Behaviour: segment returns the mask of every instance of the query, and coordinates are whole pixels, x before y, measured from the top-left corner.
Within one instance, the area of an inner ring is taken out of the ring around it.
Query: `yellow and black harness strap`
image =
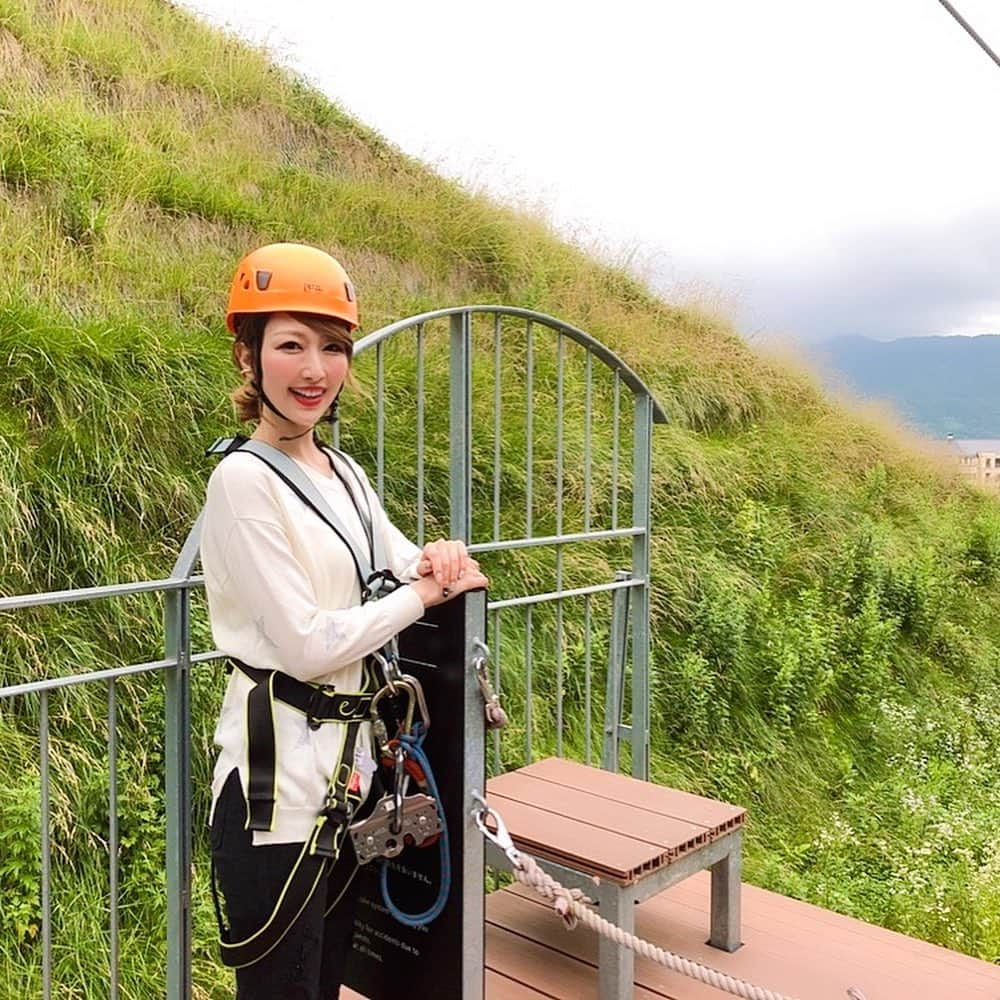
[[[241,941],[231,941],[231,932],[224,921],[215,883],[214,863],[211,874],[213,898],[220,931],[221,959],[226,966],[237,968],[248,966],[264,957],[283,939],[339,856],[351,817],[361,801],[360,775],[355,781],[353,763],[361,722],[368,720],[374,686],[373,666],[366,662],[362,692],[341,694],[326,688],[298,681],[278,671],[257,669],[234,660],[234,666],[256,683],[248,699],[250,772],[248,796],[258,795],[248,803],[248,812],[266,825],[249,829],[269,829],[274,807],[275,750],[273,724],[273,699],[278,699],[305,713],[310,726],[335,721],[347,724],[346,736],[329,782],[326,802],[283,887],[268,919],[258,931]]]
[[[327,804],[317,818],[312,834],[304,844],[284,884],[268,919],[258,931],[241,941],[231,941],[231,929],[225,923],[215,881],[214,859],[211,874],[211,885],[220,935],[221,960],[227,967],[240,968],[251,965],[266,956],[281,940],[290,929],[338,858],[346,836],[348,822],[361,800],[360,787],[352,784],[354,750],[356,746],[360,720],[354,720],[348,727],[346,737],[327,794]]]
[[[329,783],[325,806],[318,816],[309,843],[310,853],[334,859],[338,857],[347,833],[348,825],[361,800],[360,775],[354,776],[354,759],[359,726],[349,725],[340,758]]]
[[[330,860],[308,853],[308,843],[304,845],[283,887],[270,916],[263,926],[252,935],[240,941],[232,942],[230,930],[223,922],[215,885],[214,864],[212,874],[212,886],[220,932],[221,959],[224,965],[233,968],[241,968],[251,965],[266,956],[283,938],[310,900],[331,865]]]
[[[366,660],[363,690],[359,692],[337,692],[331,686],[310,684],[296,679],[280,671],[253,667],[233,658],[232,665],[255,683],[247,698],[248,767],[249,772],[247,793],[248,829],[264,831],[272,830],[275,807],[276,749],[273,708],[275,699],[302,712],[311,728],[317,728],[328,721],[348,724],[348,739],[351,743],[350,757],[343,755],[337,769],[342,772],[345,760],[352,761],[358,723],[369,719],[374,688],[374,680],[371,666]],[[351,775],[348,771],[345,787]]]

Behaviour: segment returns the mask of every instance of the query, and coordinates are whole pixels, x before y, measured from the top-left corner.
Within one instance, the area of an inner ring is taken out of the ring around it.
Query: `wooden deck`
[[[487,781],[488,801],[500,812],[517,847],[537,857],[552,860],[580,872],[629,886],[743,825],[746,813],[743,808],[555,757],[550,757]]]
[[[999,1000],[1000,968],[993,965],[745,884],[743,888],[743,947],[732,955],[707,946],[709,875],[701,872],[638,906],[636,933],[654,943],[726,973],[802,1000],[846,1000],[848,987],[855,986],[870,1000]],[[488,1000],[524,1000],[542,997],[584,1000],[597,997],[596,936],[582,926],[568,932],[545,901],[520,885],[492,894],[487,901],[486,955]],[[640,957],[636,960],[636,1000],[714,1000],[730,995],[684,977]]]
[[[536,856],[566,863],[566,877],[594,893],[589,876],[601,876],[605,909],[621,905],[620,895],[646,885],[649,891],[630,895],[627,912],[635,912],[635,933],[654,944],[739,979],[799,1000],[846,1000],[851,987],[867,1000],[1000,1000],[1000,967],[743,883],[741,920],[723,941],[744,942],[734,953],[708,946],[713,877],[695,863],[701,855],[740,835],[744,810],[554,758],[490,780],[488,794],[519,846]],[[598,1000],[597,936],[583,926],[569,932],[545,900],[518,884],[490,895],[486,902],[486,1000]],[[717,1000],[729,994],[673,972],[646,959],[635,958],[634,992],[615,984],[631,982],[627,965],[608,977],[605,963],[606,994],[623,993],[621,1000]],[[359,996],[345,989],[341,996],[353,1000]],[[736,865],[731,885],[740,884]],[[682,881],[666,878],[672,870]]]
[[[868,1000],[1000,1000],[1000,967],[748,885],[743,886],[744,947],[731,955],[707,946],[709,878],[707,871],[688,879],[638,906],[637,932],[647,940],[736,977],[802,1000],[846,1000],[848,987],[857,987]],[[486,934],[486,1000],[592,1000],[597,997],[596,936],[584,927],[569,932],[542,899],[519,885],[488,896]],[[731,995],[689,979],[639,957],[636,961],[635,1000],[717,1000]],[[345,1000],[364,1000],[346,987],[341,994]]]

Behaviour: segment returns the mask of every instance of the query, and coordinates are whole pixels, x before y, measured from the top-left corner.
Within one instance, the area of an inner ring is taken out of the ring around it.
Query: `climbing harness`
[[[658,947],[623,930],[594,912],[587,904],[592,903],[580,889],[566,889],[541,868],[533,857],[517,848],[500,815],[477,791],[472,792],[477,805],[471,815],[481,833],[507,857],[516,879],[551,901],[555,910],[562,918],[568,929],[573,929],[579,921],[606,938],[678,973],[747,1000],[794,1000],[786,995],[752,984]],[[865,1000],[864,994],[855,986],[846,990],[850,1000]],[[492,821],[493,829],[487,824]]]
[[[365,658],[362,688],[356,692],[338,692],[333,686],[300,681],[278,670],[262,669],[231,658],[230,665],[254,683],[247,699],[248,764],[247,829],[265,831],[272,829],[275,807],[276,761],[274,705],[276,701],[301,712],[312,730],[332,721],[346,726],[342,750],[333,768],[323,806],[264,927],[244,940],[234,942],[219,902],[213,865],[211,884],[220,937],[223,964],[243,968],[261,959],[280,942],[340,855],[354,815],[361,803],[361,776],[357,759],[359,727],[369,721],[380,753],[388,753],[395,764],[391,809],[387,817],[382,798],[370,818],[355,825],[368,829],[361,839],[366,859],[383,858],[382,890],[387,908],[401,922],[421,925],[435,918],[445,906],[450,886],[447,832],[429,764],[421,748],[430,719],[420,681],[400,671],[396,637]],[[228,455],[239,450],[262,460],[343,541],[354,562],[363,603],[383,597],[401,585],[388,568],[382,538],[374,531],[372,514],[361,480],[345,456],[331,448],[325,450],[332,469],[343,484],[359,516],[368,546],[365,552],[299,465],[282,451],[259,441],[241,437],[217,440],[206,453]],[[423,914],[405,914],[389,898],[385,864],[408,844],[430,846],[439,837],[442,845],[441,884],[437,901]],[[403,694],[410,699],[402,720],[394,719],[386,698],[398,699]],[[418,778],[422,792],[407,797],[408,772]],[[378,820],[387,818],[389,836],[376,836]],[[353,486],[332,458],[337,454],[355,481]],[[390,740],[386,717],[397,726]]]
[[[355,756],[360,724],[370,718],[376,683],[370,662],[365,664],[363,690],[352,693],[334,691],[331,686],[305,683],[279,671],[254,668],[233,658],[229,663],[255,683],[247,698],[247,718],[249,778],[247,793],[247,830],[271,830],[275,806],[276,751],[273,718],[275,700],[302,713],[311,729],[333,721],[347,724],[345,738],[330,779],[324,803],[288,877],[269,918],[257,932],[244,939],[235,941],[223,914],[217,888],[213,860],[210,883],[220,935],[220,948],[223,964],[236,968],[252,965],[269,953],[284,937],[340,855],[349,820],[361,802],[361,781]]]
[[[401,584],[387,567],[384,546],[380,535],[373,530],[372,516],[361,481],[343,453],[324,445],[331,468],[344,485],[361,521],[368,543],[367,554],[358,544],[341,519],[329,505],[316,486],[293,459],[279,449],[260,441],[239,437],[230,439],[220,438],[215,441],[206,453],[226,455],[239,452],[252,455],[269,466],[293,493],[338,535],[350,553],[360,583],[362,603],[389,594]],[[333,460],[332,455],[338,456],[346,467],[365,501],[364,507],[359,501],[354,487]],[[394,659],[394,654],[390,648],[395,645],[393,640],[380,650],[385,659]]]
[[[231,657],[230,664],[255,683],[248,696],[247,718],[249,779],[247,829],[269,831],[273,825],[275,800],[276,751],[273,706],[278,701],[303,713],[310,729],[316,730],[329,721],[349,724],[348,736],[336,769],[340,780],[334,783],[332,798],[341,810],[346,799],[351,775],[341,776],[340,762],[353,756],[359,722],[369,720],[376,684],[371,664],[365,663],[363,689],[355,693],[336,692],[331,685],[318,685],[300,681],[282,672],[255,668]]]

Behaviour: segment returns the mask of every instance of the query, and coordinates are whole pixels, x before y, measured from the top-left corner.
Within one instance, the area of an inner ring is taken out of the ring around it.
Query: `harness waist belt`
[[[375,688],[370,662],[365,661],[363,691],[338,693],[330,685],[316,685],[298,680],[278,670],[256,668],[231,657],[232,665],[255,683],[247,698],[248,778],[247,798],[248,816],[247,829],[268,832],[273,827],[276,793],[276,743],[273,706],[275,699],[303,713],[310,728],[317,729],[326,722],[337,722],[348,725],[348,737],[345,743],[353,757],[359,723],[370,720],[370,709]],[[350,763],[345,768],[343,756],[333,777],[338,799],[343,797],[351,777]],[[326,845],[333,852],[332,845]]]
[[[273,697],[305,714],[309,722],[317,728],[321,723],[363,721],[369,719],[373,693],[337,692],[331,685],[318,685],[298,680],[282,672],[253,667],[231,657],[230,662],[246,676],[257,684],[266,686],[273,673],[271,688]]]

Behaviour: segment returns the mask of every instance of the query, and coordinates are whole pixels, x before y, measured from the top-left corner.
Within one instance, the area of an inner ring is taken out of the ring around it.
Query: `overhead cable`
[[[949,0],[938,0],[942,5],[968,33],[995,63],[1000,67],[1000,58],[964,17],[960,14]]]

